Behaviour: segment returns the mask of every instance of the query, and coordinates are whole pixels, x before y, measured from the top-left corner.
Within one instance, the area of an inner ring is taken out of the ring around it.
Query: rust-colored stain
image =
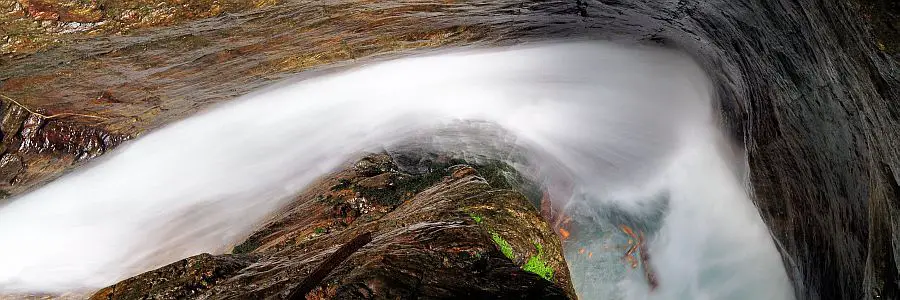
[[[628,246],[626,246],[626,251],[623,257],[629,265],[633,268],[637,268],[638,264],[638,260],[634,256],[638,248],[640,247],[639,242],[635,244],[635,240],[638,240],[638,236],[635,234],[633,229],[626,225],[619,225],[620,229],[626,234],[631,237],[628,241]]]
[[[643,266],[643,271],[651,290],[655,290],[658,286],[658,283],[656,275],[649,262],[650,258],[644,238],[642,230],[637,233],[630,227],[626,225],[620,225],[619,228],[630,237],[626,251],[623,258],[632,269],[636,269],[639,265]]]

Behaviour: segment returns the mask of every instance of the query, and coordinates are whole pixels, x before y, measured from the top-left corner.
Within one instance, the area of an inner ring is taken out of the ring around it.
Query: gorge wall
[[[0,187],[8,197],[18,195],[130,139],[215,104],[250,92],[301,72],[301,78],[363,62],[445,47],[506,45],[556,38],[610,39],[626,43],[651,43],[681,49],[693,55],[704,66],[716,85],[721,122],[735,141],[746,145],[754,200],[776,239],[801,299],[899,297],[898,290],[900,171],[900,125],[897,18],[898,5],[887,0],[838,1],[834,0],[695,0],[455,1],[335,1],[324,4],[284,1],[251,1],[210,14],[184,14],[169,1],[134,1],[135,7],[163,7],[157,10],[129,12],[110,5],[94,5],[87,17],[73,17],[72,11],[85,11],[64,1],[2,1],[5,43],[0,65],[3,146],[0,161]],[[8,24],[39,24],[26,30]],[[205,1],[195,1],[193,9],[204,10]],[[23,40],[45,41],[20,46]],[[110,29],[108,24],[131,24]]]

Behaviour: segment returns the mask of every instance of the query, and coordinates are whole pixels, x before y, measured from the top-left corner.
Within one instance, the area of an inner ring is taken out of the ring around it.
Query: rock
[[[21,128],[26,119],[31,115],[19,106],[9,101],[3,101],[3,113],[2,120],[0,124],[0,131],[2,131],[4,143],[11,144],[13,139],[18,135]]]
[[[658,44],[687,51],[706,68],[715,86],[719,121],[733,140],[746,148],[755,203],[779,245],[800,299],[851,299],[875,293],[889,299],[897,294],[900,247],[899,241],[900,195],[894,193],[900,167],[900,113],[896,104],[900,96],[898,74],[897,0],[868,0],[600,1],[596,0],[496,1],[479,2],[445,1],[424,5],[414,1],[350,1],[346,3],[286,1],[275,7],[256,10],[257,1],[181,1],[185,6],[156,6],[164,0],[105,1],[104,25],[92,28],[90,37],[81,32],[63,33],[65,25],[49,9],[40,24],[16,0],[9,7],[9,26],[0,45],[0,91],[35,111],[99,114],[110,118],[102,123],[75,117],[51,121],[113,140],[133,137],[185,117],[194,112],[312,68],[329,69],[351,60],[412,53],[424,49],[463,45],[497,45],[558,38],[610,39],[619,41]],[[69,170],[76,160],[69,151],[45,151],[38,155],[19,153],[27,166],[46,165],[45,171],[32,173],[0,192],[19,193]],[[3,139],[8,151],[19,148],[20,114],[3,111]],[[90,100],[106,90],[122,102],[99,106]],[[70,148],[93,147],[87,142]],[[105,143],[108,150],[117,143]]]
[[[111,299],[145,299],[143,295],[152,295],[152,299],[179,299],[192,298],[201,294],[224,279],[234,276],[237,272],[253,263],[254,259],[248,256],[223,255],[213,256],[208,254],[200,254],[143,274],[124,281],[96,292],[90,299],[94,300]]]
[[[22,160],[18,155],[14,154],[4,154],[0,160],[0,183],[7,184],[11,184],[16,177],[23,171],[24,167]]]
[[[389,188],[393,184],[396,177],[399,176],[397,173],[384,173],[360,180],[356,185],[362,188],[383,190]]]
[[[47,20],[52,20],[54,21],[59,20],[60,15],[52,6],[47,3],[41,1],[31,0],[27,0],[23,3],[25,3],[26,10],[29,15],[36,20],[40,21]]]
[[[391,160],[389,156],[385,155],[373,155],[365,158],[361,160],[355,164],[355,169],[357,173],[362,176],[373,176],[384,173],[390,170],[392,166]]]
[[[29,189],[32,185],[39,185],[53,179],[64,171],[87,160],[101,155],[129,138],[124,136],[109,133],[93,126],[69,122],[70,120],[51,119],[31,112],[7,99],[1,99],[0,104],[0,153],[14,154],[19,165],[28,167],[11,167],[1,170],[2,180],[16,178],[15,182],[3,181],[0,185],[0,195],[14,195]]]
[[[455,179],[460,179],[470,175],[474,175],[478,172],[473,168],[469,166],[455,166],[452,168],[454,168],[452,172],[451,177]]]
[[[219,299],[332,299],[457,298],[574,299],[574,292],[559,240],[534,207],[520,194],[514,191],[497,189],[478,177],[477,167],[463,166],[435,170],[438,176],[418,175],[411,179],[436,178],[423,185],[406,185],[415,196],[385,210],[356,211],[356,217],[344,223],[345,214],[333,215],[330,209],[360,198],[331,189],[341,182],[381,181],[393,173],[374,174],[373,161],[379,170],[396,169],[386,155],[378,155],[359,160],[368,172],[359,172],[354,167],[328,176],[298,197],[292,207],[253,234],[229,255],[199,255],[137,276],[97,292],[92,299],[165,299],[186,298]],[[350,183],[340,187],[349,191],[357,186]]]
[[[403,17],[386,19],[369,13],[362,16],[350,12],[358,10],[345,5],[321,3],[247,0],[225,1],[193,0],[183,1],[134,0],[122,1],[39,0],[15,0],[8,8],[10,21],[0,41],[0,94],[4,105],[46,114],[65,113],[100,116],[96,118],[74,115],[48,120],[47,125],[72,129],[64,135],[101,137],[87,142],[52,146],[55,150],[30,148],[51,146],[38,141],[27,144],[24,152],[38,152],[42,155],[21,155],[28,165],[49,165],[41,173],[30,173],[26,178],[0,190],[14,195],[46,182],[77,165],[72,163],[98,156],[125,140],[185,117],[210,105],[230,99],[306,69],[367,57],[479,40],[480,31],[453,23],[439,22],[424,26],[408,26],[423,23],[426,18],[420,14],[407,12],[431,10],[430,6],[404,4]],[[312,37],[319,32],[332,36],[348,36],[348,43],[333,43]],[[385,20],[400,21],[406,25],[399,31],[382,26]],[[22,125],[19,114],[31,115],[22,111],[3,123],[12,127]],[[41,16],[39,23],[27,12],[28,8]],[[256,62],[244,61],[243,57],[261,55]],[[224,72],[209,66],[234,66]],[[19,144],[5,143],[8,148],[18,148]],[[381,11],[380,5],[372,3],[374,11]],[[357,36],[356,32],[369,32],[367,36]],[[288,36],[303,36],[311,38],[293,39]],[[9,99],[16,99],[21,106],[13,104]],[[296,43],[300,39],[312,43]]]

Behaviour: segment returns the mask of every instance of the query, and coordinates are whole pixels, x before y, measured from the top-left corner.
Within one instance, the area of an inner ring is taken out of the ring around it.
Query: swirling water
[[[544,181],[555,204],[574,220],[579,234],[566,242],[567,259],[580,296],[585,299],[791,299],[793,294],[780,257],[745,188],[744,159],[719,138],[709,82],[702,69],[686,56],[665,50],[591,42],[559,42],[498,49],[466,49],[393,60],[336,73],[286,83],[241,98],[153,132],[80,169],[1,207],[0,213],[0,290],[14,292],[92,290],[199,252],[222,253],[313,180],[363,151],[389,147],[428,128],[436,128],[466,119],[495,124],[514,138],[494,143],[511,143],[524,151],[533,177]],[[618,226],[625,223],[643,232],[659,286],[651,291],[640,268],[633,269],[622,260],[624,238]],[[467,151],[483,152],[492,147],[475,147]]]

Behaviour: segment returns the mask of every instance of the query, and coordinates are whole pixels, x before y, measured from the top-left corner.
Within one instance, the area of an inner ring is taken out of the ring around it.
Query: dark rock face
[[[40,112],[71,112],[106,117],[104,122],[76,118],[55,120],[94,134],[67,136],[96,137],[108,148],[105,137],[130,137],[185,116],[206,105],[237,96],[291,74],[327,64],[338,67],[343,62],[436,47],[469,44],[512,44],[535,39],[574,37],[657,43],[689,51],[705,66],[716,85],[722,123],[736,142],[746,145],[755,202],[777,241],[800,299],[830,299],[868,297],[897,298],[900,245],[900,174],[900,79],[896,53],[897,3],[889,0],[712,0],[648,1],[624,0],[454,1],[429,4],[401,1],[351,1],[323,3],[297,2],[246,13],[202,20],[126,36],[73,37],[70,41],[37,54],[0,57],[0,92]],[[3,128],[5,156],[2,179],[21,178],[20,171],[36,169],[34,180],[17,180],[3,191],[15,193],[66,169],[75,160],[65,151],[34,159],[24,154],[36,152],[7,143],[7,136],[18,138],[28,116],[4,108]],[[97,144],[86,142],[65,149],[78,149]]]
[[[860,6],[863,19],[870,25],[875,38],[876,46],[881,50],[894,55],[900,54],[900,5],[897,1],[885,0],[856,0]]]
[[[0,104],[0,115],[2,119],[0,126],[0,195],[0,204],[6,196],[23,192],[32,186],[46,182],[56,177],[69,167],[99,156],[124,141],[127,137],[108,133],[93,127],[86,127],[77,123],[63,122],[47,116],[33,113],[10,101]]]
[[[579,1],[584,18],[620,39],[644,38],[689,51],[704,65],[717,86],[722,122],[735,141],[746,145],[755,202],[776,240],[800,299],[850,299],[862,297],[898,298],[897,258],[900,254],[898,208],[900,197],[893,191],[898,182],[900,135],[898,97],[900,86],[897,58],[881,50],[856,1],[827,1],[742,0],[738,1],[665,1],[638,4],[634,1]],[[897,16],[897,11],[882,11],[883,16]]]
[[[219,282],[232,276],[242,269],[250,265],[254,261],[251,257],[226,255],[216,256],[201,254],[177,262],[119,283],[112,287],[103,290],[94,295],[91,299],[143,299],[148,295],[153,295],[151,299],[183,299],[197,296]]]
[[[312,186],[284,211],[280,213],[233,250],[233,254],[213,256],[206,254],[195,256],[121,282],[96,293],[91,299],[174,299],[193,298],[216,299],[397,299],[421,298],[434,299],[564,299],[575,298],[559,239],[524,196],[514,191],[496,188],[479,176],[479,171],[467,165],[431,166],[436,171],[418,175],[400,173],[387,155],[372,155]]]
[[[731,1],[727,4],[687,6],[685,18],[676,21],[681,29],[671,39],[694,52],[708,67],[718,86],[723,121],[736,139],[747,146],[754,199],[782,251],[800,299],[898,298],[897,257],[900,252],[898,241],[898,196],[890,190],[897,185],[899,129],[898,124],[898,68],[896,59],[877,49],[854,4],[842,1]],[[689,42],[688,36],[700,37],[701,43]]]

